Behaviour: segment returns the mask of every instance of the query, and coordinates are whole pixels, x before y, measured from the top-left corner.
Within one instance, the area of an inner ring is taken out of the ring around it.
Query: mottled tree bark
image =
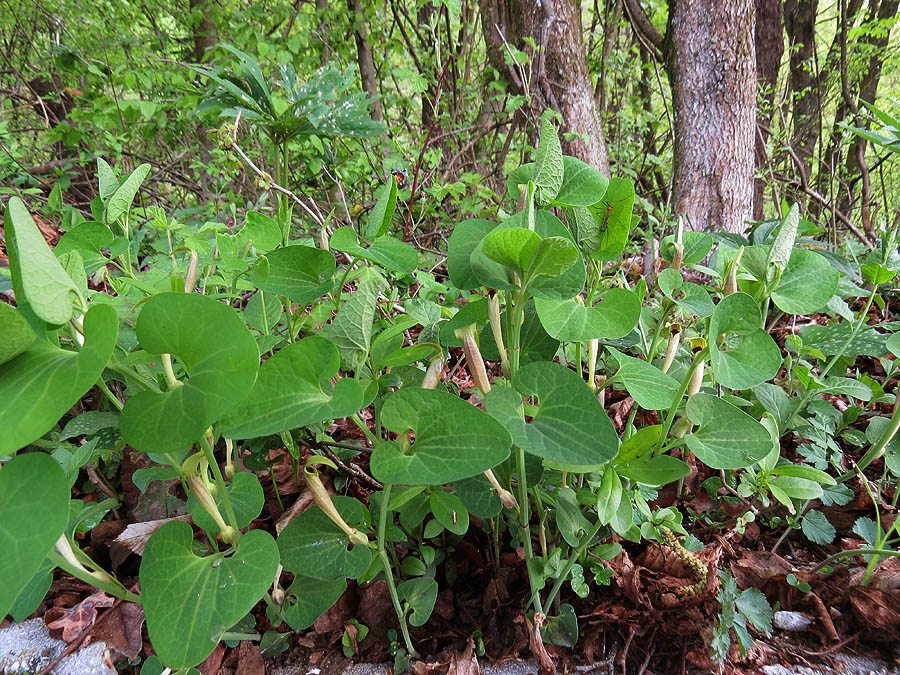
[[[361,0],[348,0],[348,8],[353,19],[354,27],[354,37],[357,49],[357,58],[363,90],[373,100],[372,109],[372,118],[380,123],[384,121],[381,103],[379,98],[372,49],[368,41],[365,17]]]
[[[217,37],[215,25],[212,20],[206,7],[210,0],[189,0],[189,8],[193,29],[192,59],[196,63],[202,62],[207,49],[217,43]]]
[[[809,176],[820,132],[819,118],[821,102],[821,96],[817,72],[814,61],[816,48],[815,29],[818,4],[818,0],[786,0],[784,7],[784,22],[790,45],[790,80],[792,95],[792,127],[791,146],[802,162],[805,175]]]
[[[529,93],[532,97],[532,116],[537,117],[544,108],[552,108],[560,113],[564,121],[561,131],[579,134],[569,141],[563,141],[563,151],[579,158],[609,175],[609,166],[605,138],[584,51],[580,3],[575,0],[484,0],[480,3],[482,27],[491,64],[508,77],[513,91],[518,94]],[[506,64],[504,39],[511,45],[528,53],[533,62],[532,76],[529,82],[524,82],[519,69]],[[526,45],[525,38],[533,39],[541,49],[536,53]]]
[[[755,139],[755,162],[757,176],[754,181],[753,210],[753,220],[762,220],[764,216],[763,202],[764,198],[765,179],[758,175],[766,169],[768,162],[768,156],[766,150],[766,142],[769,136],[769,129],[774,111],[774,89],[776,85],[784,48],[782,20],[781,0],[755,0],[756,17],[755,30],[756,73],[760,96],[760,106],[757,112],[757,127]]]
[[[667,35],[667,65],[672,89],[675,127],[673,208],[675,213],[686,216],[692,230],[712,229],[741,233],[752,214],[753,182],[756,117],[756,66],[754,40],[755,9],[753,0],[672,0]]]

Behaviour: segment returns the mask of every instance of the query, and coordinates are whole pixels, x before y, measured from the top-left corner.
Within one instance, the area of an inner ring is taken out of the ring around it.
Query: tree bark
[[[372,49],[368,41],[365,17],[361,0],[348,0],[348,8],[353,18],[354,28],[354,37],[357,49],[357,56],[362,86],[368,97],[373,99],[372,110],[372,116],[375,121],[382,122],[384,121],[381,103],[378,93],[377,81],[374,64]]]
[[[819,118],[821,103],[819,80],[814,61],[816,46],[815,28],[818,5],[818,0],[786,0],[784,7],[784,22],[790,45],[790,80],[793,102],[791,146],[802,162],[805,175],[809,176],[820,132]]]
[[[763,199],[766,180],[758,175],[768,167],[768,157],[766,149],[770,126],[774,111],[774,90],[777,85],[778,75],[784,47],[782,20],[781,0],[755,0],[756,18],[755,29],[756,72],[762,105],[757,112],[757,126],[755,138],[755,163],[757,176],[754,180],[753,213],[754,220],[762,220],[764,216]]]
[[[755,56],[754,35],[755,11],[753,0],[672,0],[667,37],[667,65],[672,89],[675,127],[673,205],[675,213],[687,217],[689,228],[696,230],[713,229],[741,233],[752,213],[756,111]]]
[[[490,63],[501,72],[507,73],[513,93],[532,95],[530,115],[536,119],[544,108],[552,108],[561,114],[564,122],[562,131],[578,134],[570,140],[562,142],[564,152],[577,157],[608,175],[609,163],[604,133],[586,60],[583,40],[580,3],[575,0],[542,0],[538,2],[522,0],[484,0],[480,3],[482,27]],[[532,60],[531,79],[525,83],[518,67],[506,65],[504,39],[513,47],[527,52]],[[535,53],[525,42],[530,38],[540,49]]]
[[[217,43],[217,37],[216,28],[207,10],[206,5],[210,4],[209,0],[189,0],[189,8],[193,31],[192,58],[195,63],[202,62],[207,49]]]

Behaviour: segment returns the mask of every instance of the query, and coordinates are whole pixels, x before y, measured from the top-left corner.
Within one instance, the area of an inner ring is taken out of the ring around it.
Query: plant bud
[[[363,533],[352,527],[344,521],[331,499],[315,468],[308,465],[304,469],[304,476],[309,490],[318,506],[340,529],[346,533],[351,543],[358,545],[368,545],[368,537]]]

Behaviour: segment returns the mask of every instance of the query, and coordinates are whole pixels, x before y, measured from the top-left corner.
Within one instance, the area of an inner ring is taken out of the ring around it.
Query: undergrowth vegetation
[[[96,160],[96,193],[87,212],[66,204],[58,182],[44,203],[29,198],[42,190],[20,186],[4,205],[4,230],[9,269],[0,268],[0,286],[14,302],[0,302],[0,615],[23,621],[40,606],[58,569],[118,599],[141,605],[154,655],[142,660],[140,673],[189,672],[223,641],[261,640],[271,656],[351,592],[381,583],[395,613],[391,649],[397,671],[436,648],[428,633],[450,591],[464,597],[468,585],[503,583],[534,657],[551,669],[553,646],[575,647],[595,607],[618,586],[629,603],[655,617],[688,617],[697,628],[694,648],[718,664],[747,653],[755,637],[771,635],[774,599],[724,558],[743,540],[751,552],[803,542],[814,555],[777,574],[800,595],[863,566],[855,584],[867,588],[887,560],[900,556],[893,515],[900,492],[899,413],[895,394],[900,337],[891,314],[899,262],[896,230],[883,226],[873,250],[851,241],[825,247],[797,205],[786,203],[746,235],[688,231],[677,221],[653,260],[635,255],[635,184],[563,154],[552,112],[542,117],[538,145],[506,174],[504,195],[478,181],[430,185],[433,218],[447,194],[457,198],[447,240],[422,236],[425,208],[414,208],[416,172],[388,171],[367,205],[349,204],[340,172],[361,156],[347,149],[384,132],[348,74],[328,67],[304,83],[288,65],[271,84],[253,58],[231,46],[235,67],[193,66],[209,85],[198,107],[224,120],[209,131],[211,167],[255,181],[260,200],[239,211],[225,192],[177,216],[139,197],[153,169],[148,163]],[[126,537],[133,570],[120,560],[118,573],[87,554],[89,532],[120,510],[127,480],[145,503],[164,504]],[[337,206],[327,213],[306,195],[295,171],[302,163],[332,177]],[[388,631],[348,619],[341,646],[352,657],[371,632]],[[867,138],[894,152],[899,121],[876,109],[883,128]],[[302,487],[306,509],[286,509],[279,483]],[[65,232],[50,248],[39,223],[60,222]],[[854,502],[868,509],[847,523],[840,508]],[[399,169],[388,156],[373,163]]]

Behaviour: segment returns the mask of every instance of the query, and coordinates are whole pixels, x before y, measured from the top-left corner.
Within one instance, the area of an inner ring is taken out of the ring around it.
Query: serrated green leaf
[[[737,608],[741,613],[751,624],[755,628],[768,636],[772,631],[772,619],[773,613],[764,594],[756,588],[749,588],[740,592],[736,598],[736,604]]]
[[[813,509],[806,513],[803,518],[801,526],[804,534],[808,539],[814,543],[821,545],[830,544],[834,539],[836,535],[836,531],[824,514],[820,511]]]

